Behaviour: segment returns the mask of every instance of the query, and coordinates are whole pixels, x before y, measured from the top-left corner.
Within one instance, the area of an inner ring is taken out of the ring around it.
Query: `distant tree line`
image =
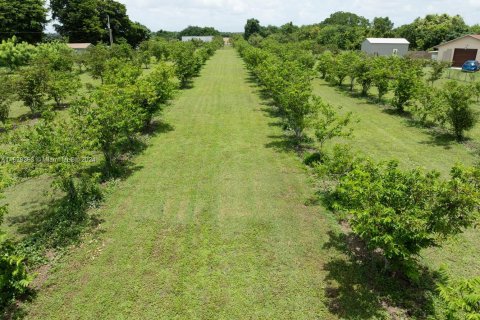
[[[212,27],[189,26],[180,32],[174,31],[160,30],[152,34],[156,37],[161,38],[168,40],[181,39],[182,36],[212,36],[231,37],[235,34],[231,32],[221,32]]]
[[[184,36],[220,36],[221,34],[219,31],[212,27],[189,26],[177,34],[179,38],[180,38]]]
[[[258,38],[272,37],[279,42],[302,41],[309,41],[320,50],[324,48],[332,50],[352,50],[359,49],[362,42],[366,37],[405,37],[411,44],[411,49],[418,50],[428,50],[443,42],[451,40],[466,34],[480,33],[480,25],[468,26],[460,15],[451,16],[447,14],[430,14],[422,18],[417,18],[411,23],[395,28],[394,24],[389,17],[375,17],[372,22],[366,18],[350,12],[336,12],[320,23],[306,26],[295,26],[291,22],[279,27],[273,26],[262,26],[257,19],[249,19],[245,26],[244,38],[250,40],[253,36],[253,41],[258,41]]]

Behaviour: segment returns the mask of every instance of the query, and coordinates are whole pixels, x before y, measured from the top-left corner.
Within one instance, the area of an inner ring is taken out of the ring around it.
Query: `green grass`
[[[329,240],[328,232],[337,228],[333,218],[319,207],[303,205],[314,192],[296,155],[282,151],[282,133],[275,120],[268,117],[240,59],[231,48],[218,52],[208,63],[192,89],[184,92],[168,111],[163,119],[173,128],[151,139],[151,147],[136,160],[136,170],[108,199],[104,207],[95,213],[105,221],[101,226],[102,236],[91,239],[72,251],[52,273],[32,304],[27,306],[27,318],[38,319],[127,319],[207,319],[218,318],[323,319],[336,318],[329,310],[325,293],[327,271],[322,266],[337,253],[322,246]]]
[[[447,176],[453,164],[460,163],[469,165],[480,159],[471,145],[480,143],[480,125],[466,135],[472,140],[465,143],[458,143],[444,135],[436,135],[433,130],[416,126],[406,117],[391,113],[389,109],[377,104],[370,103],[368,99],[353,96],[347,91],[328,85],[325,81],[316,79],[314,83],[314,92],[328,102],[335,106],[342,107],[342,112],[353,112],[359,122],[354,124],[354,137],[348,142],[355,149],[374,159],[380,160],[397,159],[404,168],[421,167],[430,170],[434,169]],[[433,270],[437,270],[443,265],[447,266],[455,277],[471,277],[480,275],[480,234],[477,229],[472,229],[454,239],[449,240],[443,248],[428,249],[423,252],[423,262]],[[480,105],[474,107],[480,110]]]
[[[286,150],[284,136],[277,119],[269,116],[267,103],[259,98],[258,88],[251,80],[240,59],[231,48],[218,52],[208,63],[192,89],[183,92],[164,115],[162,124],[149,142],[149,148],[134,161],[133,173],[115,188],[101,208],[91,212],[101,223],[96,232],[87,235],[79,246],[71,249],[49,272],[46,282],[37,281],[38,295],[23,307],[27,319],[345,319],[407,318],[407,309],[416,319],[431,315],[436,300],[431,298],[431,274],[427,274],[420,287],[412,287],[381,274],[374,262],[363,260],[355,241],[343,235],[333,215],[319,205],[308,204],[316,191],[297,156]],[[474,157],[469,147],[431,134],[430,130],[416,127],[406,118],[390,114],[381,107],[315,80],[315,92],[328,102],[354,112],[359,121],[355,125],[355,136],[350,142],[354,148],[378,159],[398,158],[404,167],[420,166],[446,173],[455,162],[473,163]],[[456,276],[473,276],[480,272],[478,231],[469,230],[466,234],[448,242],[446,247],[424,251],[422,261],[434,271],[445,263]],[[8,190],[7,197],[11,211],[7,219],[9,233],[20,235],[23,222],[45,205],[42,190],[48,190],[49,178],[41,178],[27,181]],[[43,268],[38,279],[44,279],[47,268]],[[473,141],[480,137],[472,132]]]
[[[24,105],[22,101],[16,101],[11,105],[9,117],[11,119],[22,120],[27,119],[30,114],[30,109]],[[96,86],[100,84],[100,80],[93,79],[88,73],[84,72],[80,74],[80,78],[82,86],[76,96],[87,93],[87,84],[90,85]],[[48,101],[49,104],[54,105],[54,101]],[[67,101],[67,103],[69,102],[71,101]]]
[[[448,173],[451,167],[456,163],[472,164],[475,160],[475,148],[470,146],[480,141],[480,125],[466,135],[473,140],[464,144],[457,143],[451,136],[436,133],[434,129],[421,127],[407,117],[397,114],[391,109],[381,105],[372,103],[370,99],[359,97],[358,94],[352,95],[345,89],[334,87],[317,78],[314,82],[314,92],[327,102],[342,108],[342,112],[353,112],[358,122],[353,125],[354,136],[350,143],[355,149],[377,159],[400,159],[404,167],[420,167],[437,170],[443,173]]]
[[[13,186],[6,191],[5,195],[8,200],[9,208],[9,214],[4,225],[2,225],[11,236],[18,238],[23,237],[26,232],[28,221],[25,224],[26,213],[40,212],[48,207],[55,193],[51,187],[51,179],[45,176],[23,180]],[[9,118],[15,121],[22,125],[26,125],[34,123],[37,120],[29,118],[30,113],[30,109],[24,106],[21,101],[15,101],[11,106]],[[79,75],[82,85],[79,91],[78,95],[87,93],[87,84],[96,86],[100,84],[100,81],[92,78],[88,73],[85,72]],[[55,110],[59,117],[68,117],[68,109]],[[53,101],[48,102],[53,105]]]
[[[471,83],[472,81],[476,81],[480,80],[480,72],[470,73],[460,71],[462,70],[456,69],[447,69],[444,73],[444,74],[440,82],[445,81],[451,80],[455,80],[460,81],[466,83]]]

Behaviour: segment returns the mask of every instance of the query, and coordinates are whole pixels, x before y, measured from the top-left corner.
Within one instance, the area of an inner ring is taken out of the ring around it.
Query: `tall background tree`
[[[136,22],[132,22],[128,17],[125,5],[113,0],[51,0],[50,4],[52,11],[52,17],[60,23],[55,24],[55,28],[62,36],[66,37],[72,42],[89,42],[94,43],[105,42],[109,42],[109,36],[107,26],[108,16],[110,19],[110,23],[115,41],[125,40],[134,47],[144,40],[148,39],[150,32],[146,27]]]
[[[361,43],[367,35],[369,30],[370,24],[369,20],[364,17],[348,12],[335,12],[318,25],[321,27],[318,36],[318,42],[323,45],[335,50],[339,49],[342,50],[350,50],[359,49]]]
[[[397,29],[397,35],[403,37],[410,41],[412,49],[427,50],[443,42],[454,39],[466,34],[470,33],[472,29],[466,24],[462,17],[458,15],[452,16],[445,14],[431,14],[421,18],[417,18],[410,24],[404,25]]]
[[[394,35],[393,29],[394,25],[394,23],[388,18],[390,17],[375,17],[371,26],[370,34],[374,37],[382,38],[385,37],[393,37]]]
[[[348,12],[339,11],[332,14],[321,23],[321,25],[342,25],[350,27],[357,27],[368,28],[370,24],[369,20],[364,17],[358,15],[354,13]]]
[[[0,40],[8,39],[15,35],[19,41],[26,41],[30,43],[40,42],[42,40],[44,28],[47,22],[47,10],[44,0],[0,0]]]
[[[262,28],[259,21],[260,20],[254,19],[253,18],[248,20],[245,26],[244,38],[248,40],[250,37],[252,35],[256,33],[259,34],[261,33]]]

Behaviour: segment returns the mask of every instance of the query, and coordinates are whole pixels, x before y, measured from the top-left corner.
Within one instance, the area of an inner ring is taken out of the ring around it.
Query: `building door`
[[[463,64],[468,60],[475,60],[477,55],[478,49],[462,49],[456,48],[454,52],[452,64],[453,67],[462,67]]]

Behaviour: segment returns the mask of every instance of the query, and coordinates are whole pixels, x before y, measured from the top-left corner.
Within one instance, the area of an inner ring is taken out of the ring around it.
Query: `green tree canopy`
[[[11,38],[15,35],[19,41],[26,41],[30,43],[40,42],[42,40],[44,28],[47,22],[47,10],[44,0],[0,0],[0,40]]]
[[[353,13],[340,11],[332,14],[321,23],[321,25],[341,25],[349,27],[358,27],[367,28],[370,24],[369,20],[364,17],[358,15]]]
[[[448,41],[469,33],[471,28],[465,23],[462,17],[458,15],[452,16],[445,14],[431,14],[423,18],[417,18],[413,23],[402,26],[397,29],[397,34],[409,40],[412,48],[423,50],[428,50],[443,42]]]
[[[394,33],[393,32],[394,23],[388,18],[390,17],[375,17],[372,24],[371,28],[370,33],[373,37],[377,37],[381,38],[386,37],[393,37]]]
[[[248,20],[245,26],[244,38],[248,40],[251,35],[256,34],[254,33],[260,34],[262,30],[259,20],[253,18]]]
[[[129,19],[125,5],[113,0],[51,0],[50,4],[52,11],[52,17],[60,23],[55,25],[55,29],[63,36],[68,38],[72,42],[89,42],[93,43],[104,42],[109,42],[109,36],[107,28],[108,16],[115,41],[124,39],[131,45],[135,47],[141,42],[149,37],[150,31],[144,26]]]

